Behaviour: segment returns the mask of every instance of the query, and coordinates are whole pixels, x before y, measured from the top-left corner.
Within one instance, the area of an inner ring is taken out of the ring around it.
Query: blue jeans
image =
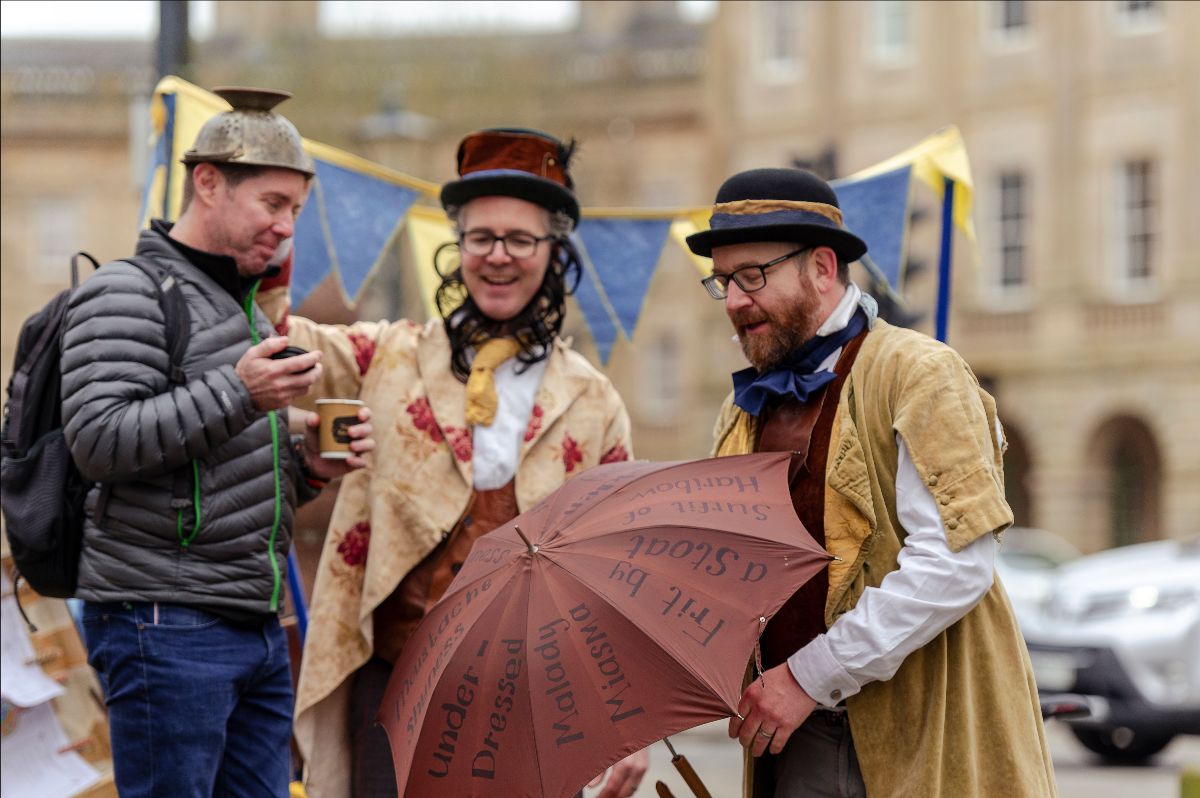
[[[98,673],[108,707],[116,786],[121,798],[213,798],[219,796],[287,796],[290,771],[291,718],[294,700],[285,634],[274,617],[262,628],[241,628],[203,610],[172,604],[86,602],[82,616],[89,662]]]

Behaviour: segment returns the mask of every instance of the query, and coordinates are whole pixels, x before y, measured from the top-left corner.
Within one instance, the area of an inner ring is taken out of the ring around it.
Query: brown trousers
[[[778,756],[766,757],[773,769],[775,785],[774,798],[865,798],[866,793],[846,713],[817,710],[792,735],[783,751]]]

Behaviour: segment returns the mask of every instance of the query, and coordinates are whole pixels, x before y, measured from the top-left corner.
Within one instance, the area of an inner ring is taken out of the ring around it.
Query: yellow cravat
[[[493,338],[484,343],[477,351],[473,361],[467,383],[466,419],[468,424],[489,426],[493,423],[498,406],[498,399],[495,386],[495,369],[501,364],[518,353],[521,348],[518,342],[511,338]]]

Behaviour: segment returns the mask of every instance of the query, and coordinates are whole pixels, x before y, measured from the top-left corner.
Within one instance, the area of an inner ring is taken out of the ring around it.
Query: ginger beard
[[[788,297],[782,307],[772,312],[756,304],[750,307],[730,312],[729,317],[736,331],[742,351],[749,362],[760,372],[765,372],[779,365],[785,358],[815,335],[821,321],[818,317],[820,302],[805,269],[801,276],[802,288],[792,297]]]

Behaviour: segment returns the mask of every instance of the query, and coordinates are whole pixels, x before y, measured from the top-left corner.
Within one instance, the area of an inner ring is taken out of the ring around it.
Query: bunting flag
[[[582,244],[581,251],[592,266],[598,282],[614,312],[622,331],[628,339],[632,339],[646,296],[671,224],[671,220],[655,218],[638,219],[602,218],[589,217],[583,219],[577,230],[577,236]],[[584,306],[581,301],[580,306],[585,315],[596,311]]]
[[[928,186],[940,200],[945,198],[945,186],[952,183],[952,220],[973,244],[975,238],[971,214],[973,199],[973,184],[965,145],[957,126],[948,126],[910,148],[886,160],[851,175],[845,182],[858,181],[908,166],[912,168],[912,175]]]
[[[942,230],[938,266],[938,283],[935,316],[935,338],[946,342],[948,335],[952,252],[953,242],[952,229],[957,226],[970,241],[972,258],[976,256],[974,229],[970,214],[973,201],[973,185],[965,145],[957,126],[949,126],[901,153],[880,163],[852,175],[847,182],[862,182],[909,166],[912,174],[928,186],[942,202]],[[872,216],[872,222],[880,221]]]
[[[421,206],[417,206],[410,209],[407,226],[407,233],[411,254],[411,262],[415,271],[423,303],[428,318],[439,316],[434,294],[442,279],[434,266],[439,248],[455,240],[451,223],[442,210]],[[452,258],[443,255],[438,262],[451,266],[457,266],[457,251]]]
[[[881,276],[894,291],[900,291],[901,271],[908,227],[910,186],[912,166],[906,165],[892,171],[860,179],[836,181],[832,183],[839,200],[845,227],[855,232],[866,241],[871,260]]]
[[[321,143],[304,140],[317,172],[309,198],[296,224],[290,291],[293,306],[298,306],[329,274],[336,274],[346,302],[355,303],[401,232],[405,232],[425,312],[431,317],[438,314],[433,295],[441,280],[433,264],[440,247],[454,241],[450,223],[436,203],[440,187]],[[685,238],[708,227],[709,206],[671,209],[586,209],[573,238],[585,262],[575,299],[596,344],[602,363],[606,363],[619,339],[633,340],[647,293],[668,238],[684,251],[702,276],[711,272],[711,260],[690,254]],[[867,241],[871,255],[862,262],[882,290],[898,300],[903,288],[912,179],[927,184],[944,203],[944,217],[975,243],[970,214],[973,190],[965,148],[957,128],[949,127],[881,163],[833,183],[848,227]],[[179,161],[207,118],[229,107],[222,99],[176,77],[166,77],[157,86],[150,111],[154,139],[141,216],[143,227],[151,217],[177,218],[185,169]],[[939,265],[938,334],[944,338],[949,299],[951,237],[945,233]],[[458,253],[442,253],[442,267],[455,267]]]
[[[672,222],[670,234],[673,241],[686,252],[693,264],[704,278],[712,272],[712,260],[692,253],[686,242],[686,238],[694,233],[709,229],[710,209],[704,208],[685,212]]]
[[[612,350],[621,334],[620,324],[617,313],[607,296],[595,267],[588,257],[577,236],[574,240],[583,260],[581,275],[574,294],[575,301],[585,319],[602,363],[606,365],[611,355]]]
[[[306,142],[306,149],[314,158],[316,173],[309,197],[296,224],[293,301],[298,305],[331,269],[338,273],[342,289],[348,301],[355,301],[386,248],[398,233],[411,207],[421,194],[412,187],[392,180],[373,163],[323,145]],[[306,277],[304,287],[299,281]]]
[[[180,159],[191,146],[204,122],[216,113],[229,109],[229,105],[219,97],[173,76],[167,76],[160,81],[151,100],[150,112],[151,132],[154,140],[146,190],[143,197],[140,225],[144,228],[151,218],[177,219],[180,210],[185,169]]]

